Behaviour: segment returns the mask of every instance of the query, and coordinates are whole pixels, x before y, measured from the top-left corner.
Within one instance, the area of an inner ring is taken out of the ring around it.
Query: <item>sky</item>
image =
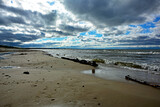
[[[65,48],[88,49],[142,49],[140,48],[149,49],[160,49],[160,0],[0,0],[0,45],[14,46],[18,47],[27,48]]]

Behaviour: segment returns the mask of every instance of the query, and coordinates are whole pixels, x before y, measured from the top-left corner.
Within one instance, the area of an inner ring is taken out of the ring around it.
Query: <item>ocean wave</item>
[[[124,62],[115,62],[114,65],[121,66],[125,66],[135,68],[142,69],[144,68],[140,65],[132,63]]]
[[[143,71],[145,71],[156,74],[157,73],[159,73],[160,75],[160,63],[158,59],[160,58],[160,51],[158,50],[42,50],[46,52],[47,52],[55,57],[62,58],[60,57],[65,57],[74,59],[79,58],[77,59],[91,61],[94,59],[101,59],[105,60],[105,64],[113,66],[121,67],[125,68],[138,70]],[[152,55],[155,54],[157,55]]]
[[[130,62],[115,61],[113,61],[105,60],[105,62],[108,66],[108,64],[111,65],[117,66],[130,69],[135,70],[139,69],[140,70],[148,71],[153,74],[160,74],[160,67],[156,65],[152,65],[142,64],[137,64]]]
[[[145,55],[160,55],[160,52],[156,52],[152,51],[148,52],[131,52],[121,51],[118,53],[123,53],[132,54]]]
[[[160,55],[160,51],[154,50],[156,51],[151,50],[153,51],[141,51],[143,50],[139,51],[135,51],[121,50],[103,50],[104,53],[116,53],[114,52],[118,53],[129,54],[133,54],[146,55],[151,55],[155,54],[156,55]]]

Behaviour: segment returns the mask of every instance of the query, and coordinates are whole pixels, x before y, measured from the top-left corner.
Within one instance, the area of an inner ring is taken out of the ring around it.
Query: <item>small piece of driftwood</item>
[[[126,81],[127,80],[130,80],[138,83],[150,86],[157,88],[160,88],[160,85],[152,84],[148,82],[142,80],[138,80],[134,78],[129,75],[125,76]]]
[[[92,74],[95,74],[95,69],[92,69]]]

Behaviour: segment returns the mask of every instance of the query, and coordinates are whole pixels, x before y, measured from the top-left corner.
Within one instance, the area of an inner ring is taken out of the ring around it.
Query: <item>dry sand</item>
[[[70,61],[52,57],[47,55],[43,52],[37,51],[20,51],[22,52],[17,52],[11,55],[5,56],[9,59],[0,60],[0,67],[7,66],[16,66],[21,68],[4,69],[0,69],[0,107],[160,107],[160,89],[158,89],[151,87],[139,84],[133,84],[114,81],[100,79],[93,76],[87,75],[80,73],[81,71],[86,70],[93,69],[93,67],[86,65],[81,64]],[[23,72],[29,72],[29,74],[23,74]]]

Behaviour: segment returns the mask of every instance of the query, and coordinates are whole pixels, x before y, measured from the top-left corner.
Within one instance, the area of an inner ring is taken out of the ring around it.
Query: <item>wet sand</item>
[[[82,74],[81,71],[85,70],[89,70],[93,69],[93,67],[86,65],[81,64],[70,61],[52,57],[47,55],[43,52],[39,51],[24,51],[20,51],[10,55],[6,55],[7,59],[0,60],[0,67],[9,66],[16,66],[21,68],[0,69],[0,107],[108,107],[160,107],[160,89],[158,89],[151,87],[139,84],[131,84],[127,83],[108,80],[100,79],[102,78],[97,78],[93,76]],[[24,72],[30,73],[25,75]]]

